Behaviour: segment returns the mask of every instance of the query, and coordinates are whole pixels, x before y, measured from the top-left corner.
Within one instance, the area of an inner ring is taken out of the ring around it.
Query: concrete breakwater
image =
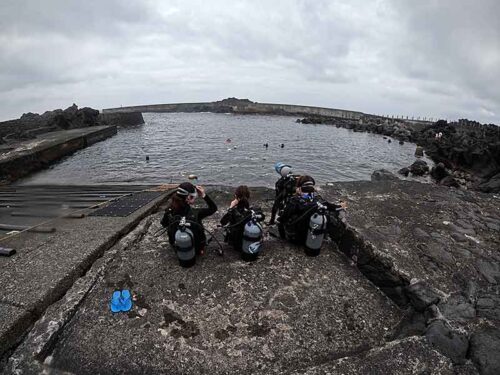
[[[0,181],[6,183],[14,181],[31,173],[47,166],[51,163],[78,150],[115,135],[117,131],[116,126],[95,126],[97,127],[75,129],[46,133],[33,140],[18,143],[13,149],[0,155]]]
[[[141,113],[137,112],[133,113],[101,114],[97,110],[87,107],[79,109],[75,104],[63,110],[59,109],[45,112],[41,115],[33,113],[22,114],[21,118],[0,123],[0,181],[6,183],[14,181],[31,173],[45,167],[51,163],[80,149],[107,138],[116,134],[116,126],[126,126],[143,124],[144,120]]]
[[[99,121],[104,124],[110,125],[121,126],[134,126],[144,124],[144,119],[141,112],[131,112],[127,113],[99,113]]]
[[[306,115],[325,116],[329,116],[352,119],[358,119],[362,117],[364,113],[353,111],[318,107],[282,104],[262,103],[253,102],[247,99],[228,98],[220,101],[195,103],[162,104],[151,105],[129,106],[117,108],[102,109],[102,113],[106,115],[114,113],[149,112],[205,112],[226,113],[245,114],[280,115],[293,115],[302,116]]]

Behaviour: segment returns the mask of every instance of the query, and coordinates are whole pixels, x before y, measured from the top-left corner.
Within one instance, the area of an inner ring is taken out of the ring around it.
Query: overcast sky
[[[67,107],[74,103],[99,109],[119,106],[162,103],[212,101],[230,97],[246,98],[260,102],[299,104],[356,110],[364,113],[471,119],[500,125],[500,0],[276,0],[272,1],[110,0],[0,0],[0,120],[16,118],[25,112],[36,112]]]

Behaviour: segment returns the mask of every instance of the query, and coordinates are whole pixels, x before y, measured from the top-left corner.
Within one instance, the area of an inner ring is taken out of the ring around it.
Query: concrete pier
[[[73,153],[78,150],[110,137],[116,134],[117,130],[116,126],[98,126],[94,127],[89,127],[45,133],[32,140],[18,143],[12,146],[11,149],[0,154],[0,181],[7,182],[12,182],[31,173],[47,166],[51,163]]]

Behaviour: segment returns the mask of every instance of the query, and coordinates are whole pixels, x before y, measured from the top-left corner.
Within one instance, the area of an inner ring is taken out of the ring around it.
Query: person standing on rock
[[[205,193],[205,189],[201,186],[195,186],[189,182],[185,182],[180,184],[168,203],[167,208],[161,221],[161,225],[167,229],[169,242],[173,247],[175,243],[175,235],[182,217],[186,219],[186,222],[190,224],[189,228],[192,232],[194,237],[193,241],[196,255],[203,254],[206,246],[206,238],[202,220],[207,217],[213,215],[217,210],[217,206],[209,196]],[[191,208],[195,201],[196,197],[202,197],[209,207],[196,209]]]

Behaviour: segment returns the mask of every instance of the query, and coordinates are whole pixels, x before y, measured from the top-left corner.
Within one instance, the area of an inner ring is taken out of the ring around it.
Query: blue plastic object
[[[110,308],[113,313],[122,312],[126,312],[131,309],[133,304],[130,291],[128,290],[119,290],[113,292],[112,298],[110,304]]]
[[[130,310],[132,307],[132,300],[131,295],[129,290],[122,290],[121,295],[121,300],[122,304],[121,311],[125,312]]]
[[[113,313],[120,312],[122,304],[121,303],[121,291],[114,291],[112,297],[110,304],[110,308]]]

